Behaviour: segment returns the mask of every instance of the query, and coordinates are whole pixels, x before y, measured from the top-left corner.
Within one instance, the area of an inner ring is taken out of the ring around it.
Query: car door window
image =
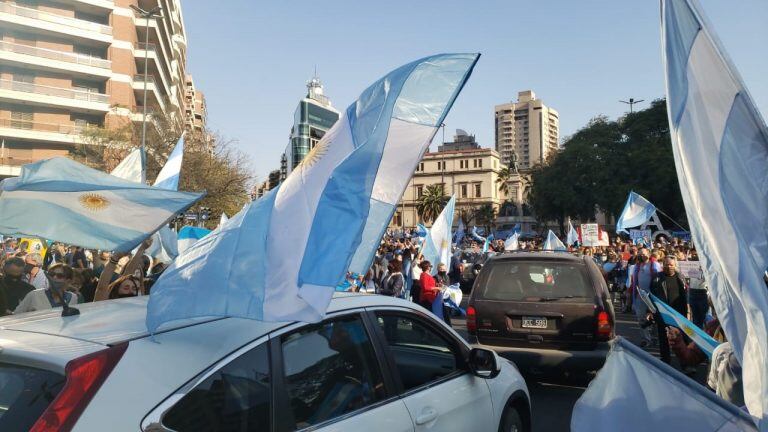
[[[282,337],[282,350],[285,384],[294,421],[297,429],[315,425],[363,408],[383,399],[386,395],[382,376],[371,341],[359,316],[355,315],[306,327]]]
[[[268,349],[265,343],[242,355],[207,378],[188,393],[163,417],[163,425],[178,432],[193,431],[216,431],[223,432],[246,431],[270,431],[270,374]]]
[[[417,318],[404,315],[389,314],[379,313],[377,317],[377,321],[384,334],[405,391],[418,387],[426,385],[452,374],[463,371],[463,362],[460,348],[457,344]]]

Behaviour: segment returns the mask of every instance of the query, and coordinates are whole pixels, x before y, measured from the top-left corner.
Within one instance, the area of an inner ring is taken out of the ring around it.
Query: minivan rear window
[[[0,363],[0,431],[16,432],[28,431],[58,394],[65,383],[65,376],[46,370],[14,365],[4,363]]]
[[[585,265],[563,262],[536,262],[511,261],[495,263],[487,269],[488,273],[482,298],[494,300],[529,301],[549,301],[590,298],[594,297],[594,291],[587,277]]]

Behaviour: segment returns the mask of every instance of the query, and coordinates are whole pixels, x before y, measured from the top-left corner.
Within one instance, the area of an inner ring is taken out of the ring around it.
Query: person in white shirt
[[[47,289],[49,286],[48,280],[42,268],[43,258],[39,253],[32,253],[25,256],[25,281],[32,285],[37,289]]]
[[[49,267],[48,271],[49,281],[49,288],[42,290],[40,289],[31,291],[24,297],[14,311],[14,314],[35,311],[51,309],[57,307],[62,307],[64,302],[71,306],[77,305],[78,299],[74,293],[67,291],[68,286],[72,283],[74,272],[72,268],[62,263],[58,263]]]

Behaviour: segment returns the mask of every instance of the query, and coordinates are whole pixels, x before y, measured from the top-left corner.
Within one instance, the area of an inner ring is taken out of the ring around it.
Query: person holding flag
[[[686,291],[687,287],[683,278],[677,271],[677,264],[676,260],[673,256],[669,256],[664,259],[663,272],[656,274],[652,283],[651,292],[662,301],[670,306],[681,315],[685,316],[688,308]],[[671,360],[670,348],[667,339],[666,325],[661,315],[657,312],[654,317],[657,327],[660,356],[661,360],[668,364]]]

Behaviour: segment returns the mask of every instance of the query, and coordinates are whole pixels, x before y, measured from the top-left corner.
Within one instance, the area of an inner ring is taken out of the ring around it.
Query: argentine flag
[[[479,54],[444,54],[429,57],[407,64],[391,72],[365,90],[284,182],[179,256],[153,287],[148,307],[147,326],[153,332],[164,322],[196,316],[234,316],[272,321],[317,321],[323,318],[335,288],[343,281],[347,272],[364,273],[369,267],[376,249],[415,168],[474,67]]]
[[[617,337],[611,342],[612,346],[605,364],[573,407],[570,430],[574,432],[644,432],[648,431],[663,432],[715,432],[756,431],[754,424],[747,413],[719,397],[713,392],[621,337]]]
[[[454,235],[453,242],[459,246],[460,246],[464,238],[465,234],[465,226],[463,220],[459,217],[459,222],[457,228],[457,229]]]
[[[157,177],[154,184],[155,187],[171,190],[178,190],[179,181],[183,158],[184,148],[184,135],[183,133],[178,142],[175,146]]]
[[[177,237],[177,246],[179,254],[184,252],[200,240],[210,234],[212,231],[205,228],[189,226],[184,226],[179,231]]]
[[[569,219],[568,226],[568,230],[567,237],[566,241],[569,246],[572,246],[579,242],[579,238],[578,233],[575,229]]]
[[[627,232],[626,229],[632,227],[640,226],[649,220],[656,211],[656,207],[643,197],[635,192],[631,192],[623,210],[616,224],[616,232]]]
[[[518,232],[514,232],[513,234],[509,236],[505,242],[505,251],[514,251],[519,249],[519,234]]]
[[[135,148],[112,170],[110,174],[119,178],[137,183],[142,183],[142,163],[141,148]]]
[[[567,251],[567,248],[552,230],[549,230],[547,237],[543,246],[543,250],[548,251]]]
[[[696,245],[717,315],[743,369],[744,399],[749,412],[760,420],[760,430],[768,430],[768,289],[765,278],[768,263],[768,129],[739,75],[705,19],[697,2],[685,0],[664,0],[662,12],[662,39],[666,72],[667,101],[673,152],[677,174],[693,240]]]
[[[650,298],[654,307],[661,316],[665,324],[678,328],[690,338],[710,359],[714,350],[719,344],[719,343],[705,332],[657,297],[649,293]]]
[[[423,253],[424,257],[433,264],[433,271],[437,272],[437,266],[441,263],[447,266],[450,265],[451,251],[451,238],[452,234],[451,230],[452,226],[455,207],[455,196],[452,196],[431,227],[428,232],[427,239]]]
[[[95,249],[128,252],[180,212],[186,210],[205,194],[169,191],[121,179],[86,166],[67,158],[59,157],[26,165],[22,169],[20,177],[4,179],[0,185],[0,232],[7,235],[34,236]]]

